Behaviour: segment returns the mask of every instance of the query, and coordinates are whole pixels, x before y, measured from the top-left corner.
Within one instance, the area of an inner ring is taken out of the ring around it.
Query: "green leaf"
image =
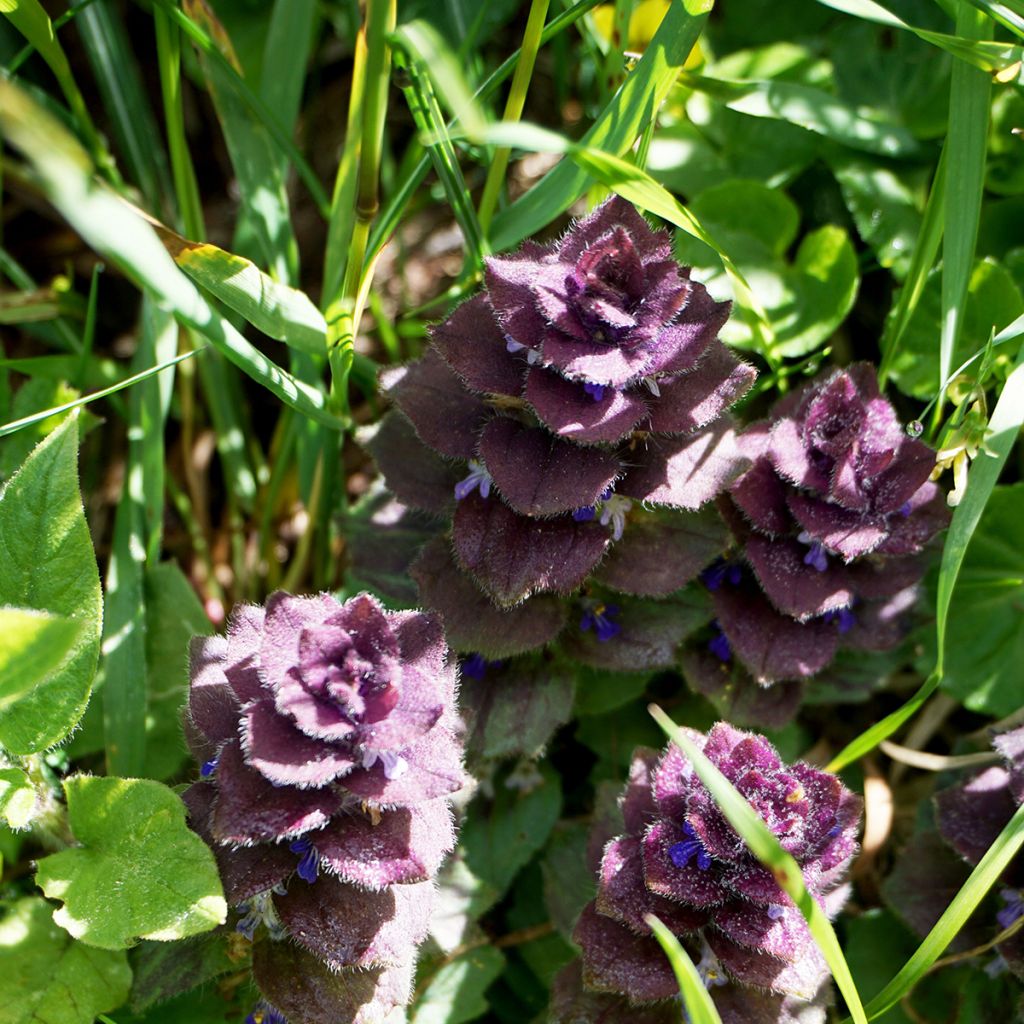
[[[915,191],[909,187],[907,173],[898,174],[880,161],[839,151],[829,161],[861,238],[872,248],[879,263],[901,279],[906,275],[922,220],[915,197]]]
[[[27,754],[48,748],[65,737],[80,719],[89,698],[99,652],[102,610],[98,572],[78,488],[77,459],[77,417],[71,416],[38,445],[0,495],[0,555],[5,569],[0,574],[0,604],[35,610],[75,621],[78,636],[54,670],[42,677],[33,689],[21,695],[16,702],[0,710],[0,743],[16,754]]]
[[[680,990],[689,1024],[722,1024],[709,991],[692,960],[671,930],[664,925],[654,914],[647,914],[646,920],[670,962]]]
[[[488,804],[479,799],[472,805],[461,832],[461,844],[466,864],[473,873],[502,893],[510,886],[516,874],[544,844],[560,814],[562,801],[559,778],[549,766],[540,765],[541,783],[528,790],[509,788],[501,776],[496,782],[494,799]]]
[[[796,358],[815,350],[828,340],[852,307],[858,284],[857,259],[845,230],[828,224],[803,236],[792,265],[784,258],[796,235],[799,217],[797,207],[788,197],[757,182],[735,180],[705,190],[692,201],[689,210],[734,262],[766,314],[775,339],[770,351],[777,356]],[[717,298],[731,297],[731,288],[721,272],[719,260],[709,248],[683,236],[677,236],[677,257],[701,270],[700,277]],[[734,346],[749,348],[756,342],[748,323],[734,317],[723,331],[723,339]]]
[[[651,676],[641,673],[623,673],[582,666],[576,672],[575,714],[579,716],[603,714],[630,702],[644,692],[650,680]]]
[[[16,900],[0,923],[0,1024],[92,1024],[95,1015],[116,1009],[126,999],[132,976],[124,952],[97,949],[76,941],[54,924],[51,906],[42,898],[31,896]]]
[[[570,943],[576,922],[583,907],[596,896],[596,882],[592,872],[580,870],[580,865],[586,863],[590,829],[586,823],[576,822],[561,822],[556,825],[541,862],[544,901],[553,922],[564,939]]]
[[[10,418],[17,420],[62,405],[79,397],[78,391],[59,380],[34,378],[28,380],[17,390],[11,405]],[[21,431],[19,437],[6,440],[0,448],[0,479],[8,479],[28,456],[33,447],[61,423],[65,414],[56,414],[34,422],[34,429]],[[72,359],[77,362],[77,356]]]
[[[915,949],[915,939],[892,914],[882,909],[874,908],[845,922],[845,935],[844,950],[858,989],[866,993],[878,991],[889,977],[890,964],[906,962]],[[874,1019],[879,1024],[913,1024],[900,1007],[894,1007],[891,1011]]]
[[[862,114],[853,107],[822,90],[796,83],[778,80],[731,80],[707,77],[684,71],[679,80],[688,87],[704,93],[733,110],[756,117],[784,121],[804,128],[851,148],[890,157],[905,157],[915,155],[919,145],[910,133],[900,125]]]
[[[167,562],[150,568],[145,576],[146,630],[145,659],[149,694],[146,721],[147,736],[145,774],[149,778],[165,779],[174,775],[190,757],[183,743],[181,716],[189,685],[188,646],[191,636],[212,634],[212,626],[193,588],[176,563]]]
[[[26,827],[33,819],[36,802],[36,791],[25,772],[15,766],[0,767],[0,814],[11,829],[18,830]]]
[[[274,280],[250,261],[209,243],[192,242],[162,227],[157,227],[157,232],[175,261],[196,283],[219,299],[267,336],[283,342],[293,349],[315,355],[324,355],[326,348],[326,320],[305,293]]]
[[[729,823],[737,832],[757,859],[771,871],[780,887],[788,893],[807,921],[809,928],[856,1023],[867,1024],[867,1018],[832,925],[822,909],[806,889],[800,867],[790,854],[786,852],[754,808],[721,772],[658,706],[651,705],[649,710],[662,729],[691,762],[696,773]]]
[[[63,903],[53,918],[76,938],[105,949],[123,949],[140,937],[168,941],[210,930],[226,920],[227,911],[213,855],[202,839],[186,827],[184,804],[174,792],[156,781],[77,775],[64,780],[70,826],[80,846],[40,859],[35,879],[47,896]]]
[[[1020,615],[1024,593],[1024,522],[1021,517],[1024,483],[995,488],[968,548],[950,608],[946,641],[947,650],[942,688],[973,711],[1001,718],[1014,712],[1021,706],[1020,667],[1024,662],[1024,616]]]
[[[482,946],[468,952],[445,964],[432,978],[412,1011],[411,1024],[462,1024],[482,1016],[490,1008],[483,994],[505,967],[505,956],[493,946]]]
[[[67,617],[33,610],[0,607],[0,714],[46,680],[76,646],[82,626],[81,622]]]

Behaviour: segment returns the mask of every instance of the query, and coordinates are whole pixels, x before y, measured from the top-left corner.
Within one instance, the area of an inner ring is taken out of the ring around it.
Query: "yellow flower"
[[[653,38],[670,6],[670,0],[641,0],[634,7],[630,15],[627,41],[625,46],[617,44],[625,53],[642,54]],[[615,3],[601,5],[594,9],[592,16],[596,31],[606,40],[613,43],[613,33],[615,18]],[[703,63],[703,55],[699,43],[694,45],[684,65],[684,69],[691,69]]]

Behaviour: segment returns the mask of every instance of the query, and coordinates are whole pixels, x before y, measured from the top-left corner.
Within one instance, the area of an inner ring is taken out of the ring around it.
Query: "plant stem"
[[[370,228],[379,208],[379,178],[391,60],[387,37],[393,31],[396,21],[396,0],[367,0],[365,23],[366,52],[363,115],[359,154],[354,220],[340,299],[329,307],[327,340],[331,377],[331,406],[338,413],[347,409],[347,382],[354,355],[354,339],[359,327],[360,311],[358,301],[364,272],[363,268]]]
[[[518,60],[506,104],[503,122],[516,123],[521,117],[529,84],[531,79],[549,5],[549,0],[532,0],[530,11]],[[482,230],[486,234],[493,216],[504,179],[511,151],[508,147],[499,147],[494,152],[487,176],[479,207],[478,218]]]

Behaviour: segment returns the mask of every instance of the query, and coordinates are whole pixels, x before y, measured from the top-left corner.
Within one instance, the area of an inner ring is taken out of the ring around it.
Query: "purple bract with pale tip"
[[[662,754],[641,747],[634,754],[627,785],[619,801],[624,831],[614,836],[600,823],[590,849],[600,852],[597,898],[582,913],[573,937],[582,950],[582,987],[562,983],[575,991],[577,1009],[618,997],[645,1011],[678,992],[673,970],[644,919],[654,913],[690,951],[725,1021],[823,1021],[827,968],[799,910],[729,824],[681,751],[672,745]],[[846,874],[856,850],[862,800],[844,788],[836,776],[801,763],[785,765],[767,739],[720,722],[705,736],[688,729],[692,739],[750,803],[801,868],[807,889],[831,917],[837,914],[847,896]],[[592,1019],[572,1016],[573,1000],[566,999],[566,1012],[555,1020]]]
[[[330,595],[300,598],[277,592],[264,607],[240,606],[231,614],[226,637],[198,638],[193,642],[186,733],[202,777],[183,794],[192,826],[214,850],[229,903],[238,911],[236,930],[257,943],[257,982],[268,1002],[254,1011],[254,1019],[284,1020],[279,1011],[312,1024],[334,1020],[371,1021],[408,1000],[417,944],[425,937],[433,900],[433,878],[456,838],[449,797],[464,785],[462,726],[456,710],[456,671],[436,618],[416,611],[389,613],[365,593],[342,604]],[[300,978],[292,976],[293,949],[286,939],[296,942],[310,959]],[[339,971],[360,976],[349,985],[339,983]]]
[[[486,260],[485,290],[467,300],[431,332],[432,344],[421,360],[385,372],[381,382],[397,408],[364,437],[391,491],[404,503],[451,522],[451,542],[432,541],[411,568],[424,603],[442,613],[452,646],[493,659],[523,653],[553,641],[572,620],[561,599],[582,591],[592,599],[594,582],[624,595],[621,620],[584,610],[583,621],[601,643],[627,635],[638,616],[626,614],[629,596],[663,598],[679,590],[721,551],[725,528],[697,511],[728,487],[747,465],[727,411],[751,386],[756,371],[728,351],[716,337],[729,312],[672,259],[669,234],[653,230],[633,206],[614,196],[548,246],[527,242],[516,254]]]
[[[777,404],[771,418],[751,426],[740,438],[740,445],[752,464],[720,502],[746,568],[729,577],[716,568],[705,576],[721,630],[738,662],[760,684],[808,678],[829,665],[840,643],[870,651],[891,647],[901,639],[906,613],[915,603],[917,583],[926,566],[919,554],[930,539],[948,523],[948,510],[938,487],[928,479],[935,463],[935,452],[906,433],[889,401],[880,394],[873,367],[859,364],[823,374]]]

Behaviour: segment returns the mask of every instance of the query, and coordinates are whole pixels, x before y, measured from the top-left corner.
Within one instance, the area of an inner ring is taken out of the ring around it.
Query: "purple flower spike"
[[[752,464],[721,504],[741,554],[765,600],[757,601],[750,592],[743,600],[748,614],[734,614],[737,598],[716,594],[715,601],[723,629],[745,670],[762,684],[807,678],[827,666],[837,651],[836,632],[851,647],[873,650],[894,646],[906,633],[908,613],[915,605],[916,585],[926,564],[917,555],[950,518],[937,487],[929,481],[936,454],[903,429],[891,404],[879,392],[874,369],[865,363],[821,375],[778,403],[771,418],[747,429],[740,444]],[[709,590],[721,587],[719,575],[708,576]],[[835,631],[824,632],[821,625],[835,623]]]
[[[626,832],[615,837],[607,834],[607,819],[596,823],[590,847],[601,852],[596,900],[583,911],[573,937],[582,950],[583,991],[625,997],[638,1015],[675,995],[672,972],[645,919],[652,913],[669,927],[699,965],[698,970],[724,1020],[824,1020],[824,1014],[778,1016],[769,1012],[783,1001],[809,1010],[823,1004],[822,989],[829,973],[803,917],[728,822],[680,749],[672,745],[660,755],[643,747],[634,753],[628,784],[619,801]],[[856,852],[861,803],[835,776],[801,763],[785,765],[767,739],[720,722],[705,736],[688,729],[692,740],[749,802],[800,867],[809,892],[833,917],[846,897],[845,875]]]
[[[192,828],[214,849],[228,900],[238,912],[236,931],[255,942],[259,961],[256,980],[266,1000],[249,1017],[270,1024],[285,1020],[273,1007],[284,1006],[290,1018],[379,1019],[408,998],[408,984],[378,987],[355,1018],[348,980],[324,988],[318,978],[394,970],[411,978],[418,943],[425,937],[434,894],[433,879],[456,838],[448,799],[463,785],[461,724],[456,711],[456,673],[437,619],[417,611],[388,612],[365,593],[342,604],[328,594],[300,598],[277,592],[263,608],[238,606],[230,616],[226,638],[197,638],[193,643],[187,738],[203,768],[200,780],[183,794]],[[315,965],[297,978],[292,966],[298,948]],[[292,942],[262,942],[263,931],[273,938]]]
[[[442,615],[454,647],[490,658],[528,653],[557,639],[579,594],[596,584],[636,598],[665,598],[683,588],[718,552],[725,535],[712,504],[748,466],[728,410],[752,385],[756,372],[717,340],[729,310],[673,260],[669,234],[654,230],[631,205],[614,196],[549,245],[526,242],[518,252],[487,258],[482,290],[431,329],[431,346],[421,360],[383,372],[381,383],[396,407],[364,438],[395,497],[439,520],[452,557],[443,559],[437,545],[426,545],[409,569],[424,602]],[[658,666],[665,664],[661,646],[637,635],[634,658],[658,651]],[[620,630],[602,626],[595,635],[605,640]],[[618,547],[627,548],[616,562],[607,557]],[[657,667],[634,660],[634,670]]]

